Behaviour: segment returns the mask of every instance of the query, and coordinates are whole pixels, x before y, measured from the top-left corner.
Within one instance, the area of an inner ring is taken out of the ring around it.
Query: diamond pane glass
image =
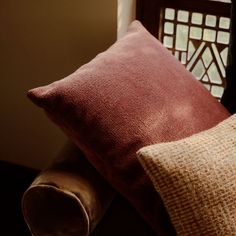
[[[179,24],[177,25],[176,38],[176,49],[178,50],[185,51],[187,48],[188,37],[188,33],[189,27],[185,25]]]
[[[214,42],[216,37],[216,31],[215,30],[205,29],[204,30],[204,34],[203,38],[205,41]]]
[[[193,75],[194,74],[196,78],[200,80],[204,74],[205,70],[203,63],[201,60],[199,60],[192,71]]]
[[[227,44],[229,44],[230,34],[227,32],[220,31],[218,32],[217,41],[218,43]]]
[[[215,63],[212,63],[209,69],[208,70],[208,74],[211,82],[216,84],[220,84],[222,83],[219,72],[218,71]]]
[[[165,8],[164,10],[163,28],[163,32],[161,32],[161,39],[163,43],[186,68],[193,73],[196,79],[200,80],[203,84],[217,99],[221,98],[223,92],[225,81],[225,67],[227,63],[228,48],[230,33],[229,34],[230,19],[226,17],[222,17],[210,14],[205,14],[197,12],[193,12],[179,9]]]
[[[190,38],[195,39],[201,39],[202,37],[202,29],[198,27],[191,27],[190,30]]]
[[[206,25],[208,26],[215,27],[216,25],[216,18],[217,20],[216,16],[211,15],[207,15],[206,18]]]
[[[202,53],[202,57],[205,67],[205,68],[209,67],[209,66],[213,59],[213,57],[211,53],[209,48],[206,48],[203,54]]]
[[[199,13],[192,13],[192,18],[191,22],[194,24],[196,24],[201,25],[202,23],[203,15]]]
[[[189,13],[190,12],[186,11],[179,10],[178,13],[178,21],[181,22],[188,22]]]
[[[175,18],[175,10],[170,8],[166,8],[165,13],[165,19],[174,20]]]
[[[230,19],[225,17],[220,17],[219,26],[220,28],[225,29],[229,29],[230,27]]]
[[[224,88],[220,86],[217,86],[213,85],[211,89],[212,95],[216,97],[222,97],[224,90]]]
[[[168,48],[172,48],[173,46],[173,37],[167,36],[165,36],[164,39],[163,44],[164,42],[164,46],[166,46]]]
[[[166,22],[164,25],[164,32],[167,34],[173,34],[174,32],[174,24],[169,22]]]

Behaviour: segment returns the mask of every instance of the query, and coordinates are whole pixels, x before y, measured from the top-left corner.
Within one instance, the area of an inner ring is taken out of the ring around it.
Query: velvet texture
[[[191,235],[196,236],[204,235],[209,236],[236,236],[236,131],[236,114],[212,128],[181,140],[153,145],[145,147],[138,151],[138,157],[143,167],[150,177],[157,191],[161,196],[166,206],[177,232],[178,236],[187,236]]]
[[[135,21],[130,26],[126,35],[107,50],[96,57],[89,63],[83,66],[66,78],[48,85],[34,89],[28,92],[29,98],[36,104],[45,109],[47,114],[78,146],[85,154],[89,160],[106,179],[110,182],[113,187],[127,198],[159,235],[174,235],[174,229],[171,225],[167,214],[160,197],[156,192],[151,182],[138,161],[135,154],[137,150],[144,146],[154,143],[179,139],[213,126],[228,116],[228,112],[209,93],[162,45],[159,41],[149,34],[139,22]]]
[[[97,172],[84,157],[81,151],[73,144],[68,142],[54,161],[50,166],[39,174],[29,188],[25,192],[22,201],[22,207],[25,219],[33,235],[38,236],[52,235],[55,236],[59,235],[72,236],[86,236],[91,233],[105,213],[115,195],[115,192],[109,185]]]

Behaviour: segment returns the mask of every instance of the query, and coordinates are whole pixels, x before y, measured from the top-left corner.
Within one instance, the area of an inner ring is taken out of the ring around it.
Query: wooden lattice
[[[161,30],[159,36],[164,45],[185,65],[187,69],[193,73],[195,77],[203,83],[205,87],[211,91],[212,95],[219,99],[220,99],[224,91],[225,75],[225,69],[227,62],[228,47],[230,35],[229,31],[230,25],[230,19],[227,17],[222,17],[214,15],[200,13],[183,10],[178,10],[171,8],[162,8],[163,16],[161,24],[163,27],[158,28]]]
[[[230,35],[230,14],[231,4],[229,0],[196,0],[137,0],[137,10],[136,8],[137,17],[151,33],[161,41],[182,63],[187,69],[193,73],[195,77],[203,83],[206,88],[210,90],[213,95],[220,100],[224,90],[225,82],[225,69],[227,62],[228,47]]]

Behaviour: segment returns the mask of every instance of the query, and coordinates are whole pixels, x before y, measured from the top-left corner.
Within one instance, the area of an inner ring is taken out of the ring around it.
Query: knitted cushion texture
[[[236,235],[236,114],[213,128],[182,140],[160,144],[152,145],[141,149],[138,153],[138,157],[146,172],[150,177],[157,191],[161,196],[169,213],[178,235],[185,235],[230,236]]]
[[[153,187],[151,182],[136,158],[136,151],[144,146],[158,142],[176,140],[213,126],[228,117],[228,113],[218,101],[212,97],[208,91],[192,76],[170,52],[136,20],[130,26],[126,35],[115,43],[106,51],[98,55],[91,61],[67,77],[49,85],[30,90],[28,95],[34,103],[45,109],[47,114],[78,146],[93,165],[110,183],[114,188],[127,198],[138,211],[156,231],[162,235],[169,235],[173,234],[173,228],[168,222],[168,216],[160,198]]]

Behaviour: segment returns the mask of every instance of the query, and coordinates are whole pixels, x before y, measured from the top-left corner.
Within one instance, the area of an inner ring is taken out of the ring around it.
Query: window
[[[178,0],[174,1],[170,0],[137,0],[137,17],[151,33],[161,41],[167,48],[198,80],[202,82],[207,89],[211,92],[213,96],[220,100],[224,91],[225,81],[225,69],[227,62],[227,58],[230,35],[230,12],[231,4],[229,0]]]
[[[160,38],[163,43],[188,70],[192,72],[195,77],[202,82],[207,89],[211,91],[212,95],[219,99],[220,99],[224,91],[225,73],[225,69],[227,61],[228,47],[230,35],[229,31],[230,27],[230,19],[227,17],[223,17],[215,15],[183,10],[178,10],[171,8],[163,8],[162,10],[163,18],[161,23],[163,26],[160,34]]]

